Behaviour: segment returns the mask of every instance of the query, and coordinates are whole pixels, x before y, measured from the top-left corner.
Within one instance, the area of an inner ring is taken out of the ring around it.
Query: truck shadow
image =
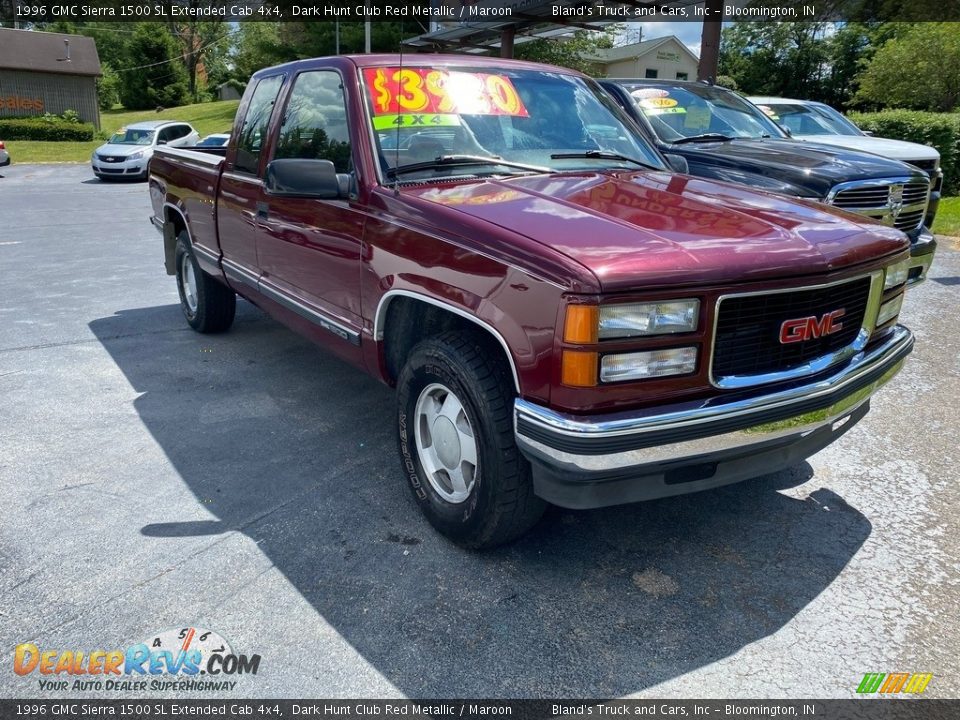
[[[593,512],[552,511],[531,534],[510,546],[481,554],[464,552],[436,535],[417,513],[403,484],[394,451],[392,392],[241,303],[235,328],[221,337],[170,330],[183,321],[176,305],[128,310],[89,325],[138,394],[135,409],[180,476],[215,519],[186,521],[177,517],[141,529],[144,536],[165,539],[240,531],[250,537],[328,624],[401,692],[418,697],[618,696],[647,688],[723,658],[783,627],[836,578],[872,531],[868,520],[827,488],[798,500],[776,491],[811,479],[810,465],[712,492]],[[304,619],[303,647],[317,645]]]

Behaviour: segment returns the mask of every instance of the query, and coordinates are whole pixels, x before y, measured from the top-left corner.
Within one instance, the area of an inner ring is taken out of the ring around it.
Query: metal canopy
[[[575,14],[559,15],[554,10],[559,7],[574,9],[599,4],[591,0],[477,0],[470,2],[459,1],[459,6],[494,11],[505,8],[512,8],[512,14],[502,19],[492,16],[488,19],[462,20],[434,23],[437,27],[433,31],[405,40],[403,45],[424,51],[455,50],[478,53],[502,47],[507,35],[511,44],[564,35],[578,29],[599,30],[609,25],[634,19],[612,16],[602,19],[585,19]],[[645,9],[686,7],[699,4],[704,0],[606,0],[602,4],[607,7],[619,6]],[[439,4],[458,7],[458,0],[439,0]],[[644,17],[651,20],[670,17],[666,15],[652,15]]]

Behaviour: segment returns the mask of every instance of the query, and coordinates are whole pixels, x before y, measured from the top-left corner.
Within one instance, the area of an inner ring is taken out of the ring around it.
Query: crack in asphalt
[[[170,329],[121,334],[110,336],[71,340],[52,343],[46,343],[24,346],[4,348],[0,348],[0,353],[15,352],[46,349],[70,346],[92,343],[101,343],[106,341],[182,332],[186,332],[190,330],[189,328],[170,328]]]

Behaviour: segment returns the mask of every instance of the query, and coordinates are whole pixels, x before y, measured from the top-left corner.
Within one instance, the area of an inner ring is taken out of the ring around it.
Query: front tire
[[[516,447],[512,419],[514,393],[509,372],[497,348],[491,347],[482,336],[473,333],[449,332],[420,342],[410,354],[398,380],[398,445],[402,467],[415,500],[435,529],[458,544],[473,549],[488,548],[514,540],[536,524],[547,504],[533,494],[530,466]]]
[[[189,325],[196,331],[207,334],[217,333],[225,331],[231,326],[234,319],[236,306],[236,295],[231,289],[216,280],[200,268],[193,253],[186,231],[182,231],[178,236],[175,255],[177,284],[183,313]]]

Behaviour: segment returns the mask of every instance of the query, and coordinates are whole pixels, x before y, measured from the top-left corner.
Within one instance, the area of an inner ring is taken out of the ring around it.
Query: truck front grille
[[[884,180],[857,181],[842,184],[833,189],[828,196],[828,202],[834,206],[872,218],[903,231],[909,232],[919,227],[922,223],[928,201],[930,190],[930,182],[916,179],[909,179],[904,181]]]
[[[934,159],[927,160],[912,160],[906,161],[912,165],[928,173],[931,177],[936,170],[938,165],[938,160]]]
[[[711,375],[715,381],[733,377],[756,376],[787,372],[852,345],[862,327],[871,285],[871,277],[864,277],[849,282],[822,287],[783,292],[723,297],[718,308]],[[815,318],[818,322],[825,314],[844,309],[841,328],[832,334],[789,343],[781,343],[781,327],[785,321]]]

